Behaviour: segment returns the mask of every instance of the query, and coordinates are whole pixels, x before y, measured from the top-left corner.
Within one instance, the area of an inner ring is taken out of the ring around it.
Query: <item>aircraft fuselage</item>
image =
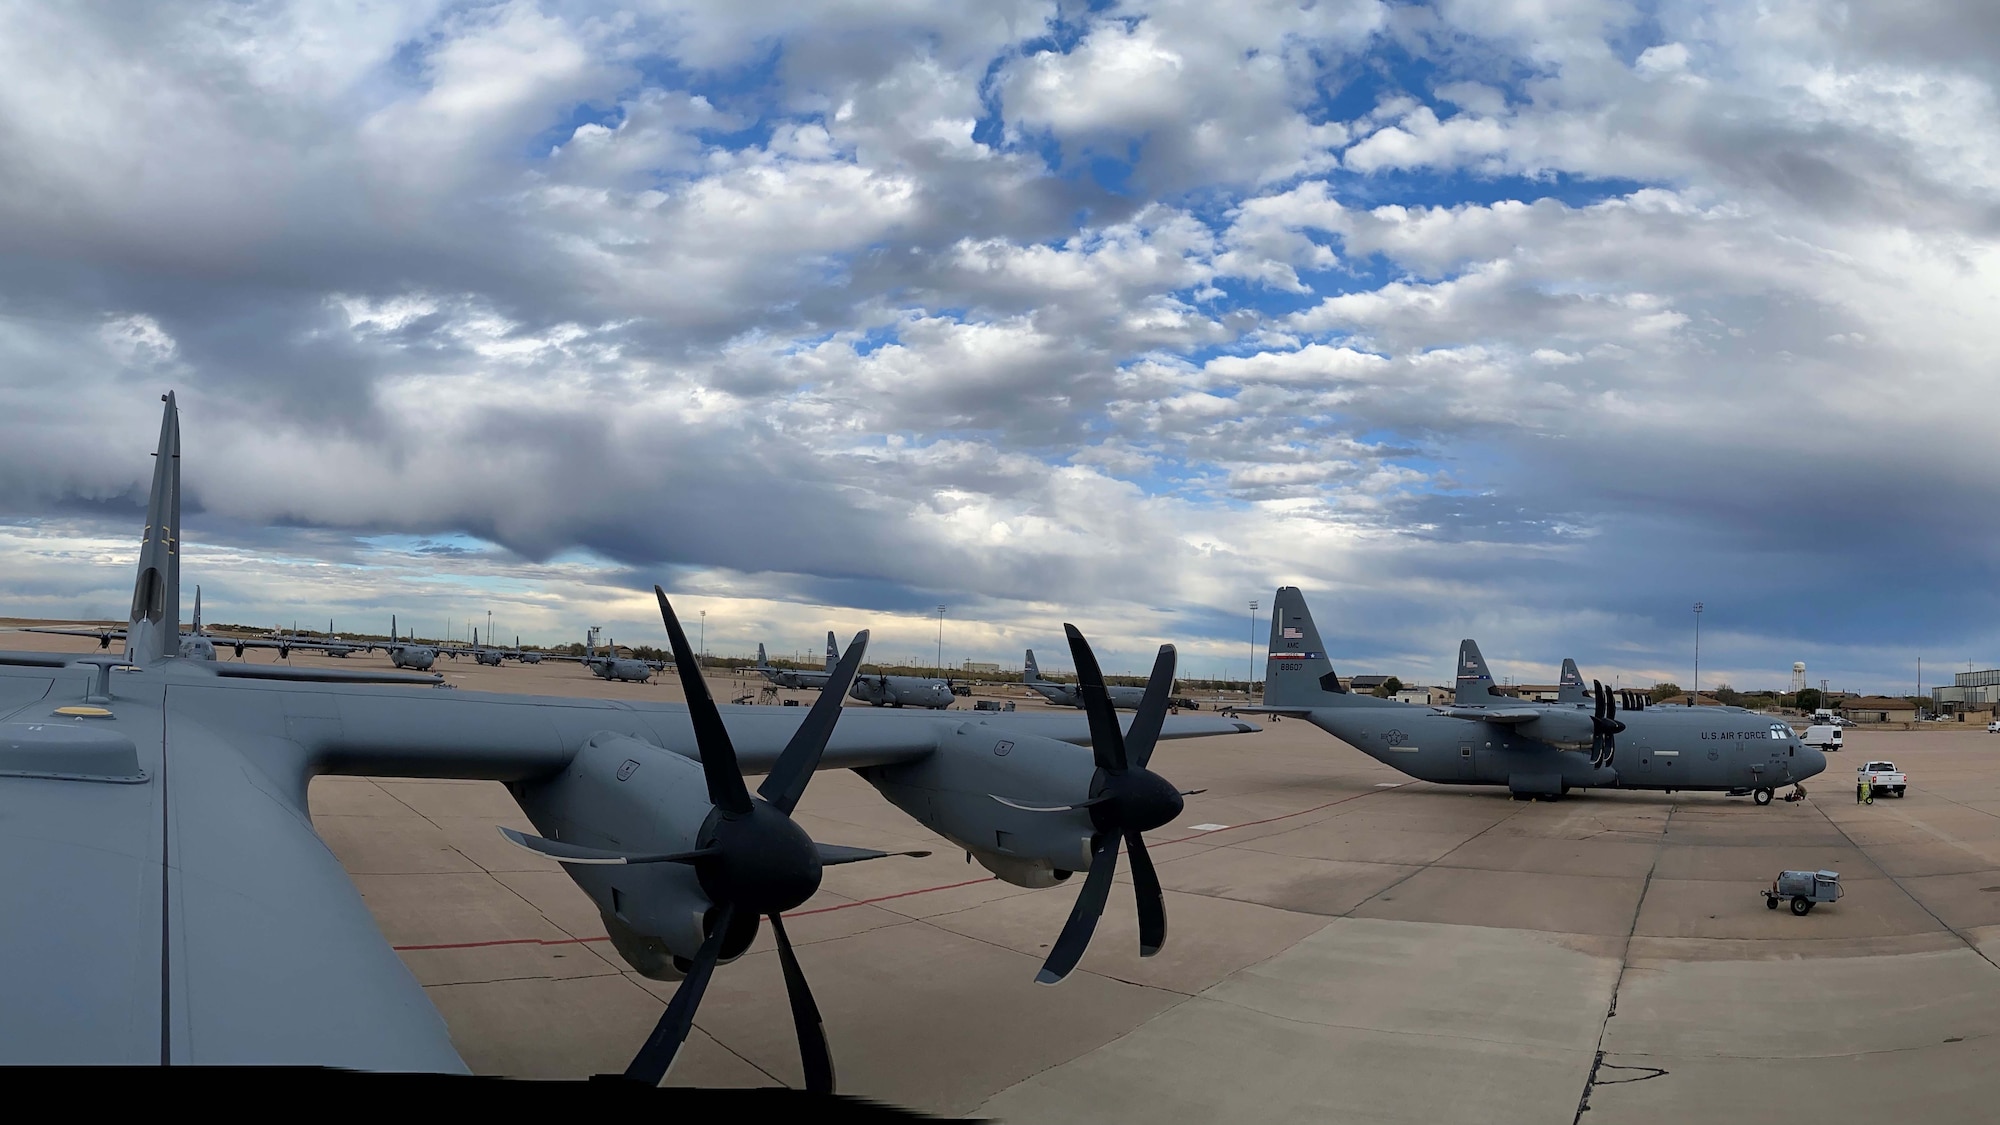
[[[905,707],[912,706],[934,709],[948,709],[955,698],[948,683],[942,680],[923,677],[885,675],[863,675],[856,678],[848,692],[850,697],[875,706]]]
[[[1408,776],[1435,783],[1507,786],[1517,794],[1558,795],[1575,788],[1716,791],[1749,791],[1799,783],[1824,771],[1827,762],[1819,750],[1802,745],[1786,723],[1771,717],[1729,708],[1654,708],[1622,714],[1626,729],[1616,737],[1616,755],[1607,767],[1592,767],[1587,741],[1568,747],[1530,736],[1533,723],[1512,725],[1447,716],[1427,707],[1382,702],[1379,706],[1317,707],[1304,712],[1312,724]]]

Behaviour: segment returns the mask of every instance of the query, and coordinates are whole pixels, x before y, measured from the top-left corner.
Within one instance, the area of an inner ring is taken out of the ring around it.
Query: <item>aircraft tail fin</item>
[[[1566,704],[1583,704],[1593,702],[1593,697],[1585,685],[1574,659],[1564,658],[1559,685],[1558,703]]]
[[[130,615],[128,619],[126,657],[134,663],[145,664],[179,652],[178,596],[181,492],[180,485],[180,444],[177,407],[173,392],[162,395],[164,406]]]
[[[830,629],[827,634],[826,649],[826,659],[825,670],[830,673],[835,669],[840,655],[834,632]]]
[[[1500,694],[1495,688],[1492,675],[1475,641],[1469,638],[1462,640],[1458,658],[1455,703],[1460,706],[1481,706],[1500,698]]]
[[[769,667],[764,644],[760,642],[758,646],[758,654],[756,667],[759,669],[764,669]]]
[[[198,637],[203,631],[201,605],[201,587],[197,585],[195,592],[192,621],[192,633]]]
[[[1041,679],[1037,661],[1031,648],[1025,650],[1024,667],[1024,682],[1033,683]]]
[[[1302,708],[1369,705],[1387,702],[1368,696],[1357,696],[1341,685],[1327,655],[1316,626],[1300,589],[1288,586],[1278,588],[1273,604],[1263,704],[1276,708]]]

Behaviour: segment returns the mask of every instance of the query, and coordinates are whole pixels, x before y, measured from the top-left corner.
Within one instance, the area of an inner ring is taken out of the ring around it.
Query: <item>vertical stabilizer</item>
[[[1578,667],[1573,659],[1566,658],[1563,663],[1559,687],[1558,702],[1564,704],[1587,704],[1593,702],[1593,697],[1585,686]]]
[[[1025,651],[1024,666],[1024,682],[1033,683],[1040,681],[1041,677],[1036,659],[1031,648]]]
[[[770,667],[768,663],[766,652],[764,644],[760,642],[758,646],[758,655],[756,667],[762,669]]]
[[[1462,640],[1457,666],[1455,703],[1460,706],[1484,706],[1504,699],[1496,689],[1489,669],[1475,641],[1469,638]]]
[[[1301,591],[1295,587],[1279,587],[1274,597],[1264,697],[1265,706],[1304,708],[1347,705],[1364,697],[1353,696],[1340,684]],[[1383,702],[1366,696],[1368,703]]]
[[[127,627],[126,659],[142,665],[179,652],[178,592],[180,531],[180,448],[177,409],[173,392],[161,396],[165,403],[137,572],[133,601]]]
[[[201,587],[197,585],[195,594],[191,627],[193,635],[200,636],[203,632],[201,601]]]
[[[825,670],[830,673],[835,669],[839,656],[839,652],[834,632],[830,629],[827,634],[826,645],[826,657]]]

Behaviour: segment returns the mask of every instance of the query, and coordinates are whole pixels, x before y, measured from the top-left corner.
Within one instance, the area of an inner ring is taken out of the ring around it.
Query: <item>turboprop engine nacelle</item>
[[[1031,889],[1039,889],[1053,886],[1068,879],[1075,872],[1066,868],[1056,868],[1051,862],[1003,855],[994,852],[967,848],[967,855],[1000,879],[1014,885]]]
[[[589,738],[560,776],[543,781],[514,784],[515,795],[540,834],[549,839],[601,849],[659,854],[691,851],[711,810],[700,763],[629,735],[601,731]],[[673,959],[692,959],[706,936],[704,920],[712,905],[690,863],[660,862],[637,864],[564,864],[565,871],[597,904],[615,948],[639,972],[655,979],[679,979]],[[724,950],[727,956],[741,955],[739,950]]]
[[[1594,730],[1592,714],[1586,711],[1553,711],[1515,728],[1523,736],[1564,749],[1591,749]]]
[[[916,762],[858,770],[888,800],[933,831],[965,849],[1001,879],[1026,887],[1048,886],[1089,865],[1093,827],[1088,810],[1034,811],[1009,805],[998,798],[1039,809],[1073,805],[1088,799],[1096,770],[1091,750],[1054,739],[1012,733],[982,721],[967,721],[942,741],[937,751]]]

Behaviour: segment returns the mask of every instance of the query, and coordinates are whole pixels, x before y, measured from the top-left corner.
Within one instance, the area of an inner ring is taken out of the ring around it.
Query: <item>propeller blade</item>
[[[1128,768],[1124,739],[1106,689],[1101,670],[1087,641],[1075,626],[1065,622],[1064,627],[1078,676],[1077,692],[1083,700],[1088,719],[1096,767],[1109,772],[1118,772]]]
[[[730,931],[735,911],[734,905],[722,905],[713,929],[704,941],[686,975],[654,1029],[624,1073],[624,1077],[655,1087],[663,1079],[680,1047],[691,1029],[695,1013],[715,968],[724,939]]]
[[[1138,912],[1140,951],[1142,957],[1154,956],[1163,948],[1167,934],[1167,924],[1161,887],[1141,833],[1129,832],[1123,836],[1128,851]]]
[[[823,867],[891,857],[921,858],[930,856],[933,852],[926,850],[887,852],[870,849],[816,843],[815,847]]]
[[[1051,985],[1059,983],[1073,970],[1088,946],[1097,922],[1107,901],[1117,862],[1119,835],[1103,832],[1093,838],[1091,864],[1087,878],[1064,927],[1036,979],[1039,984]]]
[[[800,1049],[807,1091],[817,1093],[832,1093],[835,1081],[834,1070],[821,1016],[778,913],[768,915],[773,929]]]
[[[1156,745],[1170,701],[1177,658],[1175,645],[1161,645],[1148,683],[1125,740],[1127,755],[1132,765],[1142,768],[1148,763]]]
[[[816,769],[842,709],[842,701],[857,672],[867,647],[869,632],[865,629],[855,635],[839,663],[832,672],[805,719],[799,726],[758,790],[763,798],[788,816],[796,806]]]
[[[690,862],[717,852],[710,848],[677,853],[635,853],[598,849],[551,840],[504,827],[498,827],[500,834],[514,845],[535,854],[566,863],[613,865],[670,862]]]
[[[1076,803],[1054,806],[1041,806],[1025,804],[994,794],[989,794],[990,798],[1006,806],[1024,811],[1041,813],[1048,812],[1064,812],[1087,808],[1101,804],[1111,799],[1111,795],[1107,794]]]
[[[678,673],[684,690],[711,803],[726,813],[742,815],[751,811],[750,796],[740,770],[733,746],[713,700],[708,691],[685,634],[662,588],[656,585],[656,595],[674,654]]]

